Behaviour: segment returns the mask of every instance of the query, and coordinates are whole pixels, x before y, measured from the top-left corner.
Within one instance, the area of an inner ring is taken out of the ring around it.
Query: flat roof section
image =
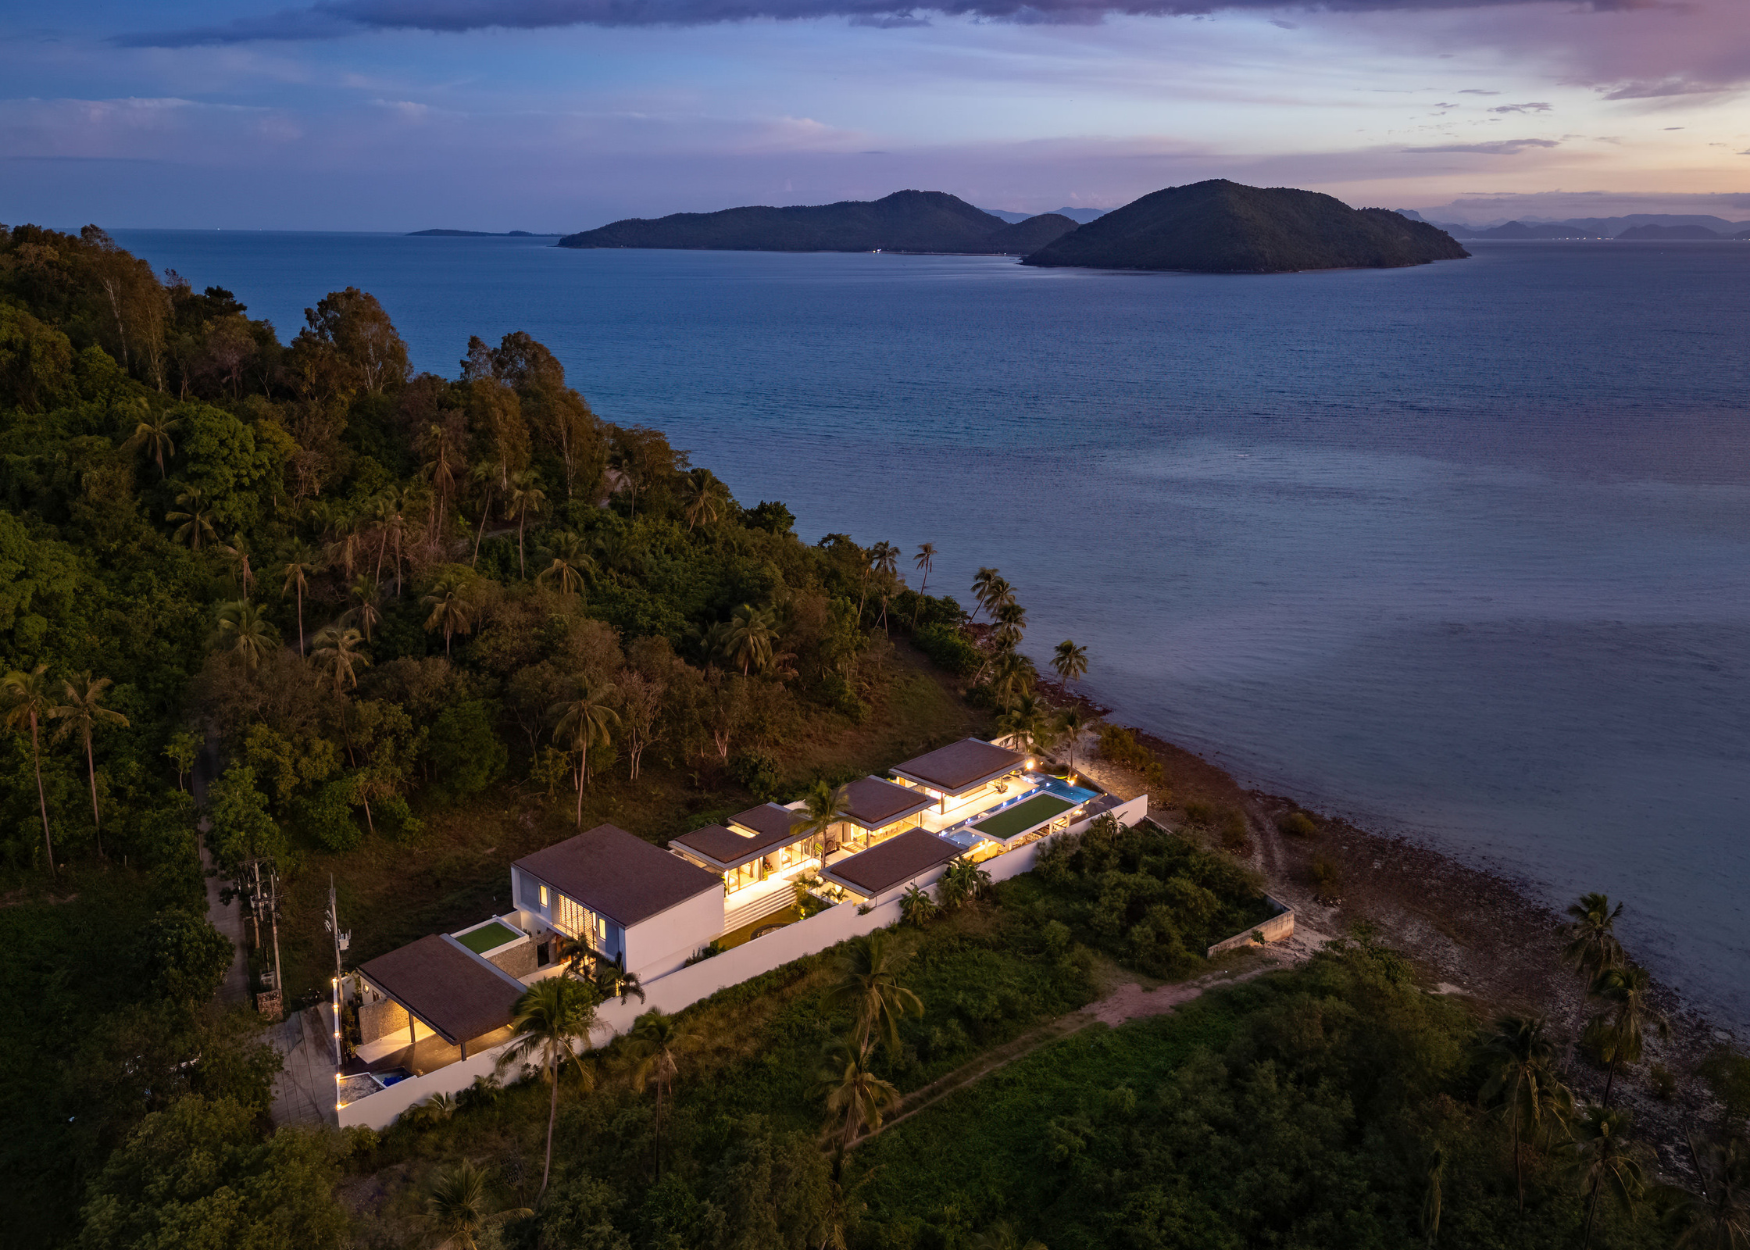
[[[991,838],[1005,842],[1047,822],[1076,806],[1072,802],[1055,795],[1041,794],[997,813],[988,819],[975,823],[973,829]]]
[[[727,871],[762,857],[796,840],[787,832],[783,835],[752,835],[721,825],[709,825],[673,838],[669,844],[671,848],[681,848]]]
[[[637,924],[703,892],[722,887],[718,876],[615,826],[605,824],[515,861],[515,866],[625,928]]]
[[[823,870],[822,876],[843,886],[866,898],[872,898],[946,863],[963,853],[961,848],[937,835],[915,828],[897,835],[868,850],[840,861]]]
[[[367,980],[452,1044],[459,1045],[508,1025],[525,986],[480,957],[471,954],[447,935],[431,935],[363,964],[357,971]]]
[[[895,766],[891,771],[899,776],[949,795],[957,795],[973,790],[1023,766],[1027,757],[1021,753],[975,738],[967,738]]]
[[[867,829],[880,829],[898,820],[927,810],[934,805],[935,799],[916,790],[872,777],[865,777],[849,783],[844,788],[844,809],[850,822]]]
[[[730,826],[739,826],[765,837],[786,839],[793,826],[800,822],[799,814],[777,804],[768,802],[729,817]],[[781,841],[773,845],[784,845]]]

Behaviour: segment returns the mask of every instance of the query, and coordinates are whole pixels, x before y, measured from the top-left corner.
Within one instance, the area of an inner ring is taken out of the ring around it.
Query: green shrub
[[[436,788],[452,799],[481,792],[502,774],[508,760],[508,751],[493,731],[491,711],[485,701],[475,699],[451,704],[438,715],[428,739],[428,756],[433,767]]]
[[[363,840],[364,832],[351,813],[357,782],[349,777],[327,783],[309,797],[294,802],[294,813],[299,827],[327,850],[341,853],[353,849]]]
[[[1317,835],[1319,831],[1318,825],[1307,812],[1296,810],[1279,818],[1277,825],[1279,831],[1285,835],[1295,837],[1312,837]]]
[[[966,677],[976,673],[983,663],[983,656],[977,647],[957,626],[946,622],[920,626],[914,634],[914,641],[920,650],[937,666],[957,677]]]
[[[155,989],[176,1001],[203,1003],[210,999],[223,981],[234,955],[234,946],[207,919],[172,910],[152,919],[144,936],[150,976]]]
[[[1243,812],[1235,807],[1223,807],[1221,811],[1218,827],[1223,848],[1231,853],[1242,853],[1247,849],[1249,842],[1249,827]]]
[[[762,801],[772,798],[779,792],[780,785],[776,761],[769,755],[752,751],[738,753],[730,758],[728,769],[733,779]]]
[[[1342,882],[1341,870],[1334,861],[1322,855],[1311,864],[1310,875],[1315,894],[1320,902],[1331,904],[1339,901]]]

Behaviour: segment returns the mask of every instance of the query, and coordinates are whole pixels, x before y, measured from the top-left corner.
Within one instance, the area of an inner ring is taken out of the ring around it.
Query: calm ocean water
[[[742,502],[783,498],[810,539],[830,529],[942,551],[930,587],[963,595],[976,565],[999,565],[1029,609],[1036,652],[1067,636],[1090,647],[1090,691],[1132,720],[1227,764],[1246,780],[1521,875],[1553,902],[1593,887],[1627,899],[1626,934],[1644,960],[1724,1022],[1750,1028],[1750,442],[1750,247],[1742,244],[1481,244],[1474,259],[1408,270],[1255,277],[1032,272],[1001,258],[561,251],[540,240],[120,231],[120,242],[197,283],[225,285],[289,337],[319,295],[350,283],[379,295],[425,368],[453,374],[468,337],[525,329],[552,347],[602,416],[659,426],[727,480]]]

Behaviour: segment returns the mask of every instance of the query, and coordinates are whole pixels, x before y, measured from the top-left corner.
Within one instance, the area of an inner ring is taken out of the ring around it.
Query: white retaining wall
[[[862,915],[856,903],[843,903],[702,961],[671,972],[644,984],[646,1000],[610,1001],[599,1008],[590,1043],[598,1048],[629,1029],[638,1015],[656,1008],[672,1015],[717,992],[848,940],[899,922],[901,898],[897,892]],[[503,1046],[398,1083],[337,1110],[341,1128],[363,1125],[378,1129],[387,1127],[402,1111],[438,1093],[458,1094],[480,1076],[493,1073]],[[1031,870],[1049,837],[1025,845],[980,864],[995,884]],[[1134,825],[1147,814],[1147,795],[1138,796],[1110,812],[1125,826]],[[913,881],[921,887],[933,885],[946,869],[937,869]],[[524,980],[531,981],[561,972],[562,965],[555,964]],[[1093,822],[1090,818],[1070,826],[1064,833],[1081,833]],[[515,1079],[518,1073],[505,1073],[506,1079]]]

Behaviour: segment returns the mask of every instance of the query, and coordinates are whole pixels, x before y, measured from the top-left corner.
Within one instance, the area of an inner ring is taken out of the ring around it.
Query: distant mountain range
[[[1161,190],[1105,215],[1023,259],[1026,265],[1239,273],[1267,273],[1322,269],[1399,267],[1468,257],[1466,250],[1440,229],[1384,209],[1353,209],[1329,195],[1289,188],[1260,189],[1220,179]]]
[[[1044,214],[1012,223],[946,193],[905,190],[874,201],[845,201],[822,206],[749,206],[708,213],[678,213],[656,219],[628,219],[561,238],[558,246],[570,248],[658,248],[805,252],[810,251],[984,254],[1022,254],[1038,249],[1062,233],[1076,229],[1076,222],[1057,214]]]
[[[409,232],[410,237],[436,236],[441,237],[557,237],[556,232],[544,233],[515,230],[504,232],[493,232],[439,228]]]
[[[1467,239],[1611,239],[1680,241],[1685,240],[1750,239],[1750,222],[1733,222],[1711,215],[1635,214],[1620,217],[1573,219],[1558,222],[1514,220],[1486,228],[1452,223],[1432,223],[1456,238]],[[1427,220],[1413,210],[1399,210],[1404,216],[1417,221]]]
[[[1078,224],[1085,224],[1113,210],[1086,208],[1064,207],[1051,211],[1051,215],[1066,217]],[[1031,215],[1010,210],[985,209],[984,211],[1012,223],[1017,223],[1029,219]]]

